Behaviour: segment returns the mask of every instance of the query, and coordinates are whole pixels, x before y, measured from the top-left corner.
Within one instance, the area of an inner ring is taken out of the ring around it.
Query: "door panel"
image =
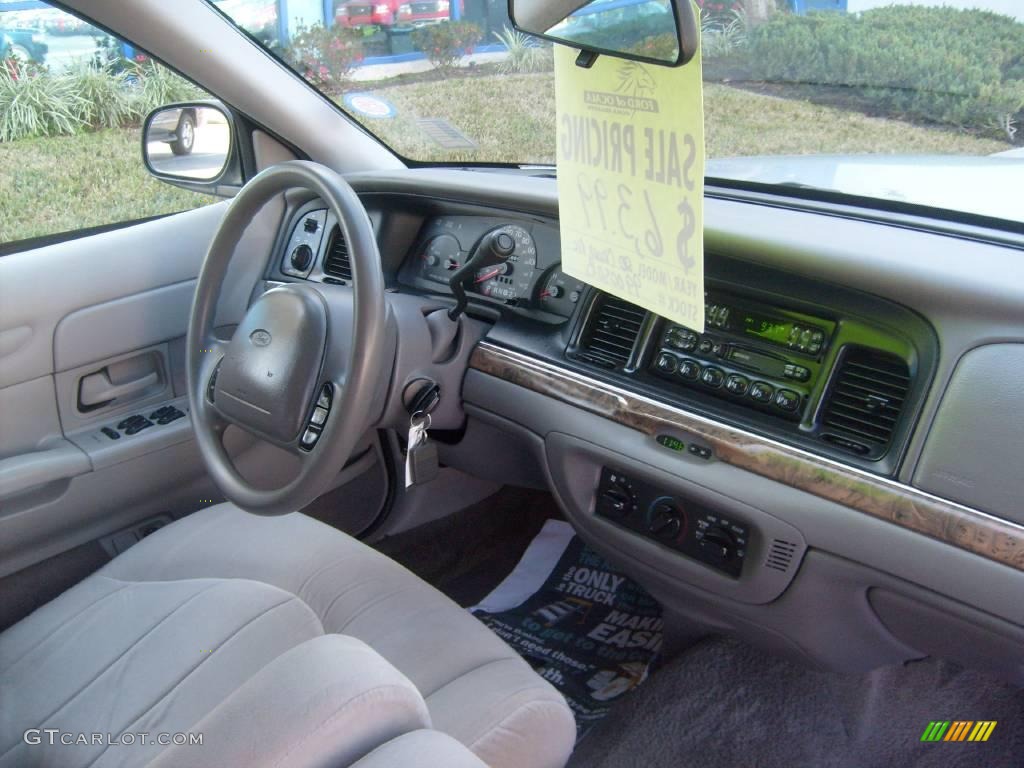
[[[182,514],[221,499],[206,473],[193,439],[189,419],[183,418],[130,435],[123,429],[116,441],[103,432],[133,415],[149,416],[160,407],[172,405],[187,413],[184,342],[196,279],[209,243],[228,204],[224,203],[0,258],[0,576],[158,513]],[[280,221],[283,201],[269,203],[242,237],[218,307],[218,325],[233,325],[239,321],[261,276]],[[249,452],[254,440],[239,432],[227,441],[234,456]]]

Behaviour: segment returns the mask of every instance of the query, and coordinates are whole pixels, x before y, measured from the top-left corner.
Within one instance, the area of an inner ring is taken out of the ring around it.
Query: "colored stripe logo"
[[[998,721],[930,721],[919,741],[926,742],[962,742],[966,741],[977,742],[983,742],[988,741]]]

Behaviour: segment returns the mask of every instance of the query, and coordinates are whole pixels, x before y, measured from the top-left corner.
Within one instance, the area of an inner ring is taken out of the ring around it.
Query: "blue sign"
[[[362,116],[378,119],[387,119],[396,117],[397,109],[389,101],[370,93],[361,92],[347,93],[343,98],[343,104],[352,112]]]

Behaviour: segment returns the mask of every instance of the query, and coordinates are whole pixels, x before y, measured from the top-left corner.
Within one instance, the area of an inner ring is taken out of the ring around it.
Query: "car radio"
[[[651,360],[650,371],[660,377],[794,421],[802,418],[822,368],[821,363],[837,325],[832,321],[708,291],[705,305],[706,333],[700,334],[687,327],[665,321],[657,336],[657,349]]]

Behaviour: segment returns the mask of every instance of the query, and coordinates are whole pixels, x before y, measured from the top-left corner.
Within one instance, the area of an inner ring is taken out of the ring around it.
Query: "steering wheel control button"
[[[706,367],[701,375],[701,380],[703,384],[711,388],[716,389],[720,388],[723,384],[725,377],[724,372],[720,369],[712,367]]]
[[[761,403],[770,403],[774,395],[774,388],[770,385],[761,381],[757,381],[750,387],[750,397],[755,401]]]
[[[775,406],[782,410],[789,412],[796,411],[800,403],[801,398],[799,394],[791,390],[785,389],[779,389],[774,396],[774,402]]]
[[[326,421],[328,414],[328,410],[318,406],[314,411],[313,415],[311,419],[311,424],[317,426],[323,426]]]
[[[731,374],[727,379],[725,385],[726,390],[732,394],[739,396],[745,395],[749,388],[749,380],[744,376],[737,374]]]
[[[313,448],[317,442],[320,436],[320,431],[310,426],[305,432],[301,440],[301,445],[304,449],[309,450]]]

